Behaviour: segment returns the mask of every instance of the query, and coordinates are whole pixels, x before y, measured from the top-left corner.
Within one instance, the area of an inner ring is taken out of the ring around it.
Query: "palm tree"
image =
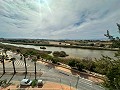
[[[24,58],[25,68],[25,72],[27,75],[27,67],[26,62],[27,54],[23,54]]]
[[[35,71],[35,81],[36,79],[36,66],[37,58],[38,57],[34,56],[32,58],[33,63],[34,61]]]
[[[5,56],[3,55],[0,56],[1,60],[1,61],[3,65],[3,74],[5,74],[5,65],[4,60]]]
[[[6,58],[6,51],[8,50],[5,49],[3,50],[2,51],[2,57],[1,61],[3,65],[3,74],[5,74],[5,66],[4,59]],[[3,54],[4,52],[5,54],[5,55]]]
[[[14,61],[17,59],[15,58],[11,58],[12,64],[13,64],[14,74],[16,73]]]

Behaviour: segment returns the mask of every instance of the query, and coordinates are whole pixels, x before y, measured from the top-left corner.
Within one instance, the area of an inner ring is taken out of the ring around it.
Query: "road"
[[[73,75],[70,73],[65,72],[60,70],[58,70],[53,67],[47,66],[40,63],[37,63],[37,79],[41,79],[45,81],[50,81],[64,84],[77,88],[77,90],[104,90],[104,88],[100,87],[102,86],[97,85],[91,81],[80,77],[75,75]],[[10,74],[7,74],[12,72],[13,72],[13,69],[12,62],[5,63],[6,71],[8,73],[6,73],[2,76],[1,74],[0,79],[1,80],[7,79],[9,81],[7,82],[21,81],[24,77],[25,79],[25,77],[30,79],[33,80],[34,78],[34,63],[27,59],[26,62],[27,60],[27,64],[28,72],[29,72],[26,76],[23,74],[19,72],[25,72],[24,61],[22,60],[20,60],[20,55],[15,54],[11,52],[7,52],[7,54],[11,55],[16,58],[15,65],[16,70],[18,73],[14,75]],[[2,64],[0,64],[0,72],[2,72]],[[41,74],[42,72],[42,76]]]

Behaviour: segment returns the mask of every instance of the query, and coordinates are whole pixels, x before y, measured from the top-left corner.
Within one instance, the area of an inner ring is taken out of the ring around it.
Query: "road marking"
[[[24,62],[20,60],[17,60],[13,63],[15,64],[15,68],[21,68],[25,66]],[[11,62],[5,63],[5,67],[8,68],[13,68],[12,61]],[[3,67],[1,63],[0,66],[1,69]],[[26,64],[27,67],[30,67],[30,65]]]

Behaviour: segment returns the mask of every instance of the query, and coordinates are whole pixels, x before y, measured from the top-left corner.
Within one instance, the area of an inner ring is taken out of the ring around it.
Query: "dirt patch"
[[[43,89],[47,88],[52,89],[57,89],[70,90],[74,90],[76,89],[69,86],[62,84],[51,82],[46,82],[43,87]]]
[[[55,67],[56,69],[64,71],[70,73],[72,73],[71,70],[61,67],[57,66],[59,67]]]

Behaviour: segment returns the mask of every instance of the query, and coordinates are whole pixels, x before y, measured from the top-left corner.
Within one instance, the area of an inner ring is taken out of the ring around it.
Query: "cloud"
[[[105,37],[103,36],[107,29],[109,29],[112,34],[117,35],[117,31],[115,31],[116,27],[115,23],[120,23],[120,10],[119,8],[120,4],[120,0],[99,0],[101,1],[93,0],[1,0],[0,3],[0,37],[15,38],[37,38],[58,39],[99,39]]]

